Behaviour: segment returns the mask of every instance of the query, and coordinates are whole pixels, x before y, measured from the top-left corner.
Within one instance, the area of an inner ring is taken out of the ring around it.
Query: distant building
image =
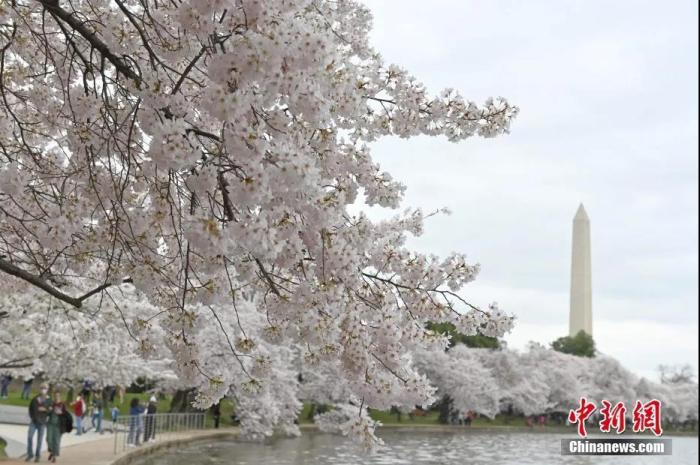
[[[590,221],[583,204],[580,204],[573,221],[572,250],[570,304],[570,335],[574,336],[581,330],[592,336],[592,301],[591,268]]]

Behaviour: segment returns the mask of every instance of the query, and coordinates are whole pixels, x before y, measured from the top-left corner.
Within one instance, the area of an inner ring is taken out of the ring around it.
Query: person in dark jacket
[[[90,405],[90,396],[92,389],[92,383],[90,380],[86,379],[83,382],[82,389],[80,393],[85,401],[86,405]]]
[[[61,401],[60,393],[55,393],[52,400],[53,400],[48,416],[47,429],[47,443],[49,454],[48,460],[51,462],[56,462],[56,457],[60,455],[60,447],[61,435],[66,432],[66,429],[64,417],[66,410],[65,404]]]
[[[48,396],[48,385],[42,384],[40,388],[40,393],[31,400],[29,406],[29,412],[30,422],[28,432],[26,461],[30,461],[33,457],[36,463],[40,460],[40,454],[49,414],[51,407],[51,400]],[[34,450],[33,443],[35,432],[37,436],[36,448]]]
[[[157,400],[155,396],[151,396],[146,410],[145,423],[144,442],[155,442],[156,419],[154,415],[157,413]]]
[[[91,421],[92,426],[95,430],[96,434],[97,433],[103,434],[102,428],[103,410],[103,404],[100,396],[96,391],[93,396],[92,408]]]
[[[0,380],[0,398],[4,398],[4,399],[8,398],[8,390],[11,383],[13,379],[13,376],[9,374],[3,374]]]

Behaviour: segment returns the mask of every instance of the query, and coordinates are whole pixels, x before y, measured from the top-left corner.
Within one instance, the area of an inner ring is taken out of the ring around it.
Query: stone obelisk
[[[592,302],[591,269],[590,222],[582,203],[576,212],[573,223],[570,301],[570,335],[574,336],[581,330],[592,336]]]

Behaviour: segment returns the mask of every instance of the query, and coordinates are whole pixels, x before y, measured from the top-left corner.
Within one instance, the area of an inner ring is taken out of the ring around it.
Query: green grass
[[[386,411],[370,409],[370,415],[374,420],[379,421],[383,424],[388,425],[424,425],[439,424],[438,419],[438,412],[430,411],[425,412],[425,415],[419,416],[415,414],[412,418],[407,414],[401,414],[399,418],[397,414]]]
[[[1,437],[0,439],[0,458],[2,458],[6,457],[5,448],[6,447],[6,443]]]
[[[14,390],[9,392],[7,399],[0,399],[0,405],[23,406],[27,408],[29,404],[29,400],[21,399],[21,391]],[[30,395],[33,396],[37,394],[34,392]]]

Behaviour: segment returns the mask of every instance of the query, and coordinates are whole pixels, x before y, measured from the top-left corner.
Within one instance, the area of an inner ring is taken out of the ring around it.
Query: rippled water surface
[[[291,439],[278,439],[264,443],[256,443],[229,441],[217,441],[209,443],[200,443],[149,458],[138,465],[299,465],[303,464],[326,465],[396,465],[400,464],[439,465],[455,464],[484,465],[546,464],[603,465],[613,464],[646,465],[656,464],[693,465],[698,464],[698,439],[694,437],[673,437],[673,455],[652,457],[574,456],[560,456],[561,440],[572,436],[555,434],[467,432],[462,431],[444,433],[385,431],[381,433],[386,445],[381,451],[369,455],[358,449],[353,443],[339,436],[316,433],[305,433],[302,437]]]

